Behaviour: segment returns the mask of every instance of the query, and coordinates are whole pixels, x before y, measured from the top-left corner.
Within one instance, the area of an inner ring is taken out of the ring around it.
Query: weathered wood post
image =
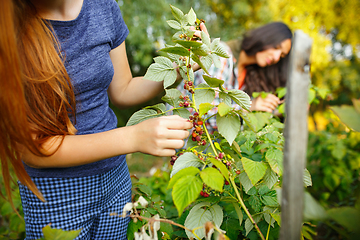
[[[303,215],[303,199],[304,193],[303,174],[306,163],[306,157],[308,134],[307,120],[308,112],[308,90],[310,81],[309,70],[309,60],[311,49],[312,41],[310,37],[301,31],[295,31],[291,53],[287,85],[286,104],[285,109],[286,115],[284,135],[285,139],[284,154],[284,160],[283,164],[284,168],[281,207],[281,220],[280,240],[300,240]]]

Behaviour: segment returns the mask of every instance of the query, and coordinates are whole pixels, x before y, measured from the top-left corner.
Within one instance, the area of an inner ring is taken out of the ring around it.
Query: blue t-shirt
[[[62,52],[65,56],[65,66],[74,86],[76,101],[76,122],[75,126],[78,131],[76,135],[90,134],[110,130],[117,127],[117,120],[116,116],[110,107],[107,92],[108,87],[112,80],[114,73],[114,69],[109,54],[111,50],[117,47],[124,41],[128,34],[129,30],[124,22],[118,4],[113,0],[84,0],[82,8],[77,18],[70,21],[50,21],[60,43]],[[38,169],[25,166],[28,173],[31,177],[80,177],[94,175],[103,173],[118,165],[125,160],[125,155],[119,156],[80,166],[67,168],[54,168]]]

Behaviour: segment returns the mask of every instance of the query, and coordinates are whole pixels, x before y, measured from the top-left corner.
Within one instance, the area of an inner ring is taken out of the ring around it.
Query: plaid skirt
[[[124,161],[119,166],[105,173],[93,176],[74,178],[32,178],[32,179],[43,195],[46,201],[42,202],[25,186],[19,183],[20,193],[24,215],[26,230],[26,240],[43,238],[42,228],[51,223],[51,228],[66,230],[77,230],[81,229],[81,234],[75,239],[108,239],[126,239],[127,227],[130,219],[116,216],[110,216],[110,214],[115,212],[121,215],[123,207],[126,203],[131,201],[131,182],[126,161]]]

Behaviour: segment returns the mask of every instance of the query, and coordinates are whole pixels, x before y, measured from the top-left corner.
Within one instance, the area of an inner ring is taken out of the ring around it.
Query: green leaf
[[[230,90],[229,89],[228,94],[239,106],[248,111],[250,111],[250,99],[249,95],[244,92],[245,91],[234,89],[236,90]]]
[[[192,60],[199,64],[200,68],[207,74],[209,75],[208,68],[207,64],[204,65],[202,61],[203,60],[206,59],[207,56],[202,58],[202,59],[201,61],[200,59],[197,55],[193,54],[192,53],[191,58]]]
[[[218,106],[218,112],[221,117],[225,116],[227,114],[233,110],[234,109],[225,103],[221,102]]]
[[[318,221],[319,220],[323,220],[327,218],[328,217],[327,214],[322,206],[307,192],[305,192],[304,195],[304,219],[307,220],[314,220]]]
[[[203,75],[203,78],[210,87],[212,87],[216,88],[222,86],[224,83],[224,81],[216,78],[210,77],[206,75]]]
[[[355,131],[360,132],[360,112],[356,111],[356,109],[352,106],[343,105],[339,107],[335,106],[330,108],[340,119],[343,123],[351,129]]]
[[[160,49],[159,51],[175,54],[182,56],[189,56],[189,52],[187,48],[175,46],[176,47],[169,47]]]
[[[319,95],[322,99],[325,99],[329,93],[329,89],[318,89],[318,91],[317,91]]]
[[[176,6],[170,5],[171,11],[175,19],[180,22],[184,18],[184,14],[180,9],[175,7]]]
[[[144,184],[139,184],[137,187],[139,191],[148,196],[151,196],[152,193],[152,189],[148,186]]]
[[[211,41],[208,34],[207,34],[203,31],[201,31],[201,35],[202,43],[204,44],[210,48],[211,46]]]
[[[218,55],[211,53],[213,54],[208,55],[211,57],[212,62],[213,62],[215,67],[217,68],[221,68],[222,67],[221,63],[220,58]]]
[[[281,87],[276,90],[277,96],[279,99],[283,98],[286,94],[287,93],[287,89],[285,87]]]
[[[127,239],[129,240],[133,240],[134,238],[134,233],[138,231],[143,225],[144,224],[143,222],[138,220],[138,222],[137,220],[135,224],[134,221],[130,221],[128,225],[127,232]]]
[[[261,201],[262,201],[264,205],[274,207],[276,207],[280,204],[277,202],[277,198],[275,194],[275,196],[271,196],[265,195],[266,196],[261,196]]]
[[[252,209],[256,212],[260,212],[261,208],[261,202],[258,196],[254,195],[250,196],[248,201]]]
[[[229,172],[225,165],[220,161],[214,158],[210,158],[211,163],[217,167],[220,171],[227,181],[229,181]]]
[[[247,194],[249,190],[254,186],[248,176],[246,172],[245,171],[243,172],[239,175],[240,184],[241,183],[244,188],[244,189]]]
[[[126,125],[126,126],[130,126],[135,125],[143,121],[153,118],[154,118],[165,115],[162,113],[158,113],[156,110],[152,109],[143,109],[136,112],[131,116]]]
[[[196,107],[199,108],[200,104],[205,103],[211,103],[215,98],[215,91],[206,84],[204,83],[200,83],[202,84],[197,85],[195,89],[195,93],[194,95],[195,99]]]
[[[173,168],[171,172],[170,177],[172,177],[179,171],[183,169],[191,166],[196,167],[202,167],[204,164],[205,163],[201,160],[194,154],[190,152],[187,152],[182,155],[178,157],[173,166]]]
[[[271,168],[267,168],[266,172],[263,178],[264,183],[270,190],[278,180],[279,178],[277,174],[273,171],[272,170]]]
[[[199,115],[200,117],[204,115],[215,106],[211,105],[213,104],[207,103],[201,103],[199,106]]]
[[[178,211],[179,217],[187,206],[196,200],[202,190],[203,184],[199,176],[188,175],[183,177],[176,182],[173,188],[172,192],[172,196],[174,204],[176,207]]]
[[[346,228],[350,231],[354,231],[358,230],[359,226],[360,218],[360,211],[355,208],[346,206],[346,207],[333,208],[328,210],[327,213],[329,217],[338,223],[342,226]]]
[[[177,30],[181,30],[181,24],[177,21],[173,20],[170,20],[166,21],[170,27]]]
[[[183,169],[179,171],[170,179],[167,189],[171,189],[178,180],[183,177],[189,175],[195,176],[196,175],[201,172],[200,171],[198,168],[192,166]]]
[[[184,108],[179,108],[181,109],[173,109],[173,113],[174,115],[178,115],[182,117],[183,118],[188,119],[191,114],[192,113],[188,112],[190,111]]]
[[[311,104],[314,100],[316,96],[316,91],[313,89],[309,89],[308,96],[308,103]]]
[[[155,59],[154,57],[155,63],[151,64],[146,73],[144,77],[146,79],[159,82],[160,81],[164,81],[164,88],[166,88],[174,84],[176,80],[177,76],[177,73],[175,69],[171,60],[166,57],[156,57]]]
[[[148,106],[144,108],[147,109],[153,109],[157,111],[159,113],[164,113],[166,112],[166,108],[165,104],[161,103],[151,106]]]
[[[243,219],[243,214],[239,205],[239,204],[233,202],[232,204],[235,209],[236,212],[239,220],[239,226],[241,226]]]
[[[304,171],[304,179],[303,177],[304,185],[305,187],[312,186],[312,181],[311,176],[308,170],[305,168]]]
[[[194,8],[191,8],[187,15],[185,16],[187,16],[187,20],[190,25],[194,25],[196,21],[197,17],[196,18],[196,14],[193,9]]]
[[[197,48],[201,47],[202,43],[200,42],[195,41],[179,40],[174,40],[174,42],[179,44],[188,49],[189,49],[193,47]]]
[[[203,44],[199,47],[193,47],[191,50],[193,53],[199,56],[205,56],[209,55],[210,51],[210,49],[204,44]]]
[[[266,152],[265,156],[272,170],[278,174],[280,176],[282,176],[283,170],[283,152],[280,150],[275,148],[271,148]]]
[[[206,168],[200,172],[200,176],[204,183],[211,188],[217,191],[223,192],[224,178],[222,175],[217,169],[211,168]]]
[[[193,207],[190,211],[189,214],[186,219],[185,222],[184,226],[188,228],[189,229],[193,229],[198,228],[195,232],[197,236],[202,240],[205,236],[204,226],[206,222],[212,222],[217,226],[221,226],[223,219],[223,211],[221,207],[219,205],[215,204],[214,205],[208,202],[201,202]],[[195,238],[195,235],[188,231],[186,231],[186,233],[189,239],[194,238]]]
[[[229,56],[225,49],[225,47],[221,44],[220,39],[221,38],[217,38],[213,40],[211,44],[211,49],[212,53],[214,53],[219,56],[225,58],[229,58]]]
[[[245,226],[246,234],[245,236],[247,236],[249,233],[254,227],[254,226],[250,219],[248,217],[245,222]]]
[[[67,231],[66,231],[59,229],[51,229],[50,224],[46,226],[42,229],[42,230],[44,237],[45,240],[72,240],[74,239],[80,234],[81,230]]]
[[[178,107],[181,100],[180,99],[181,94],[182,95],[181,91],[175,88],[171,89],[165,89],[166,94],[161,99],[165,102],[169,104],[174,107]]]
[[[240,120],[238,115],[234,114],[226,114],[228,115],[222,117],[218,113],[216,116],[216,120],[218,128],[219,133],[227,140],[230,145],[231,146],[233,142],[240,130],[240,124],[241,126]]]
[[[230,106],[232,105],[232,101],[230,97],[229,95],[228,97],[228,94],[224,92],[220,92],[219,94],[219,98],[223,100],[224,103]]]
[[[242,158],[242,162],[244,169],[248,176],[252,184],[254,185],[261,179],[262,179],[266,172],[267,168],[268,168],[266,164],[262,162],[256,162],[244,157]]]

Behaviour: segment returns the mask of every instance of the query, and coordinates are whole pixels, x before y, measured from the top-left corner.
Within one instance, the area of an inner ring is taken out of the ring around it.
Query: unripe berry
[[[198,136],[196,132],[192,132],[192,137],[196,138]]]
[[[199,125],[203,125],[203,121],[198,121],[197,124]]]
[[[200,133],[202,130],[203,129],[199,126],[198,126],[195,128],[196,132]],[[200,135],[202,135],[201,133]]]
[[[188,102],[184,102],[184,107],[189,107],[190,103]]]

